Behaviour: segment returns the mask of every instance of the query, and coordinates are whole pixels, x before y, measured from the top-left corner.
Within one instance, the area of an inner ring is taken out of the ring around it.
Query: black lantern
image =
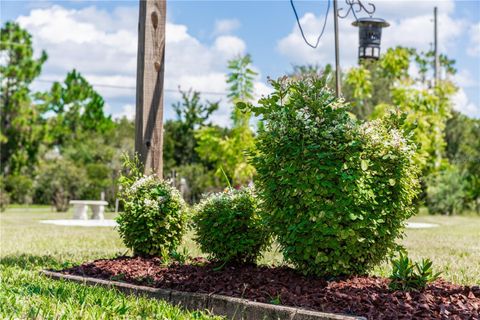
[[[359,49],[358,54],[359,60],[366,59],[372,59],[377,60],[380,56],[380,48],[382,28],[388,27],[390,24],[383,19],[379,18],[368,18],[360,18],[351,24],[359,27]]]

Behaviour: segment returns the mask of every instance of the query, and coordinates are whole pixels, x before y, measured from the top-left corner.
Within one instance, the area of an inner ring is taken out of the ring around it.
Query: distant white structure
[[[182,177],[180,180],[179,186],[179,190],[183,198],[183,199],[187,200],[190,195],[190,189],[189,187],[186,179]]]
[[[80,227],[114,227],[118,226],[118,225],[115,220],[107,220],[109,219],[101,220],[76,220],[71,219],[67,220],[43,220],[39,221],[40,223],[45,224],[49,224],[61,226]]]
[[[406,228],[415,229],[432,228],[440,226],[437,224],[426,223],[416,222],[407,222],[406,227]]]
[[[69,203],[74,205],[74,210],[73,219],[88,220],[87,210],[89,205],[93,211],[92,219],[97,220],[104,220],[104,214],[105,206],[108,205],[108,202],[101,200],[71,200]]]

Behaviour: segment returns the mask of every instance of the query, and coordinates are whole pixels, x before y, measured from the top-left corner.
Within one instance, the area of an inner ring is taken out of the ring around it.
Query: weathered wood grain
[[[138,38],[137,71],[136,104],[136,123],[135,150],[145,167],[145,172],[156,173],[161,179],[163,174],[163,105],[164,95],[163,91],[164,83],[165,37],[166,11],[166,0],[140,0]]]

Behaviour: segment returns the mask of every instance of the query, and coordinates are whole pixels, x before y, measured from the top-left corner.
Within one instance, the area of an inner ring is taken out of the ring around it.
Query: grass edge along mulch
[[[50,279],[39,274],[40,269],[29,264],[25,266],[20,262],[16,264],[3,257],[0,261],[0,319],[77,319],[81,320],[108,319],[162,319],[183,320],[196,319],[200,320],[215,319],[223,319],[202,311],[188,311],[163,301],[156,301],[143,297],[128,296],[117,290],[113,290],[101,287],[88,287],[77,283]],[[27,259],[23,256],[19,258]]]
[[[372,319],[480,319],[480,287],[456,285],[440,279],[429,285],[425,290],[408,292],[398,291],[391,292],[388,288],[388,279],[371,276],[358,276],[340,279],[326,280],[302,276],[292,269],[285,267],[272,267],[248,265],[238,266],[226,266],[222,268],[202,258],[193,259],[189,264],[174,263],[167,266],[159,258],[120,257],[113,259],[103,259],[62,270],[61,273],[118,281],[145,286],[189,292],[212,293],[228,296],[248,299],[254,301],[309,309],[318,311],[360,316]]]

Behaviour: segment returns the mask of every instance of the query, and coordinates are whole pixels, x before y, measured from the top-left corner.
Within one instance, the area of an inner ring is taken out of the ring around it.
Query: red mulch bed
[[[377,277],[363,276],[332,280],[317,279],[303,276],[291,269],[285,267],[227,266],[217,271],[218,266],[200,257],[185,265],[175,263],[169,266],[162,265],[160,258],[121,257],[111,260],[99,260],[61,271],[65,273],[126,282],[131,283],[190,292],[213,293],[243,298],[268,303],[279,298],[282,305],[301,307],[320,311],[363,316],[369,319],[480,319],[480,286],[461,286],[438,280],[420,292],[389,291],[388,286],[389,280]]]

